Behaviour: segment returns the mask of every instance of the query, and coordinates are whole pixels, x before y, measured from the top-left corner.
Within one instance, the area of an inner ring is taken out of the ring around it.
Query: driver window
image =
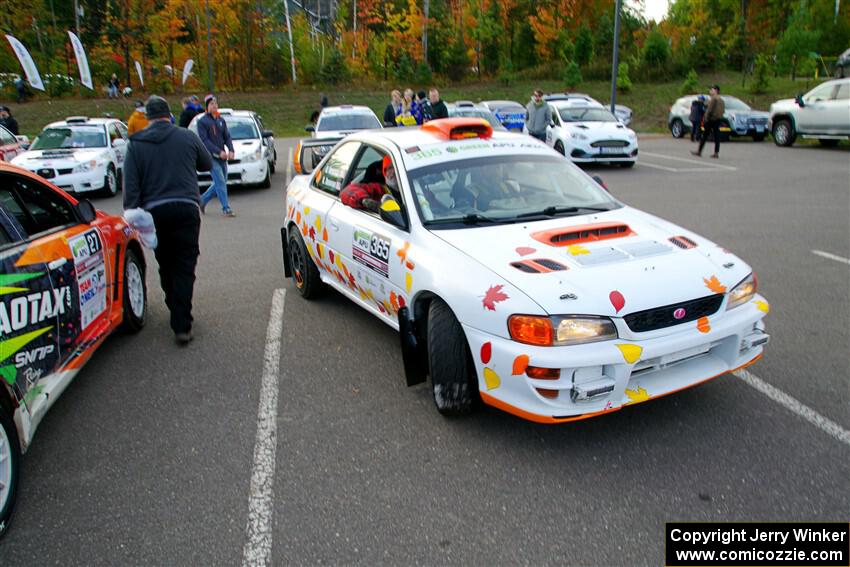
[[[805,98],[805,102],[814,102],[826,100],[830,98],[834,85],[830,84],[825,84],[816,88],[809,93]]]
[[[839,85],[834,98],[837,100],[845,100],[850,99],[850,83],[845,82]]]
[[[117,140],[122,138],[115,124],[110,124],[108,128],[109,134],[110,142],[113,143]]]
[[[334,196],[338,196],[342,188],[342,184],[346,178],[353,161],[357,153],[361,146],[359,142],[348,142],[338,147],[329,158],[322,169],[315,174],[313,182],[313,186]]]
[[[31,180],[15,176],[1,176],[0,181],[0,201],[18,222],[28,237],[74,224],[77,222],[72,208],[69,202],[51,190]]]

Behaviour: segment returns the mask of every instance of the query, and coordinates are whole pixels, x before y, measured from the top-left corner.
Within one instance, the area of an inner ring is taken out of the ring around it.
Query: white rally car
[[[272,132],[265,129],[259,115],[252,111],[224,108],[219,111],[226,124],[232,139],[235,155],[234,159],[228,160],[227,185],[252,185],[264,188],[271,188],[271,177],[274,173],[277,156]],[[213,181],[210,172],[198,172],[198,182],[201,187],[209,186]],[[191,122],[188,128],[196,134],[198,133],[198,121],[205,115],[201,112]]]
[[[13,159],[12,163],[33,172],[69,193],[83,193],[96,192],[105,196],[114,196],[119,189],[128,140],[128,132],[126,126],[119,119],[107,118],[70,117],[65,120],[48,124],[26,151]]]
[[[675,392],[756,362],[768,340],[762,320],[770,307],[757,289],[754,270],[731,252],[694,233],[619,202],[582,171],[539,141],[508,133],[494,133],[484,119],[455,118],[432,121],[419,128],[391,129],[354,134],[341,141],[310,175],[295,176],[288,188],[282,237],[285,271],[302,297],[313,298],[326,286],[332,287],[399,332],[408,385],[429,379],[438,411],[449,416],[469,413],[480,401],[532,421],[554,423],[588,417]],[[384,195],[377,213],[342,204],[341,191],[351,194],[350,184],[383,183],[384,162],[396,169],[401,189]]]
[[[576,163],[588,163],[605,162],[616,163],[624,167],[632,167],[638,159],[638,141],[635,132],[623,124],[601,104],[580,99],[555,100],[549,103],[552,109],[552,121],[546,132],[546,143]]]

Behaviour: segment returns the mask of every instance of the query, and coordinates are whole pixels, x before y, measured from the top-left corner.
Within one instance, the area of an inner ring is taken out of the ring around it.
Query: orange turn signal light
[[[547,317],[523,315],[514,315],[509,318],[509,331],[513,340],[521,343],[539,346],[550,346],[553,344],[554,332],[551,320]]]
[[[560,368],[548,368],[529,366],[526,369],[527,376],[534,379],[543,380],[556,380],[560,378]]]

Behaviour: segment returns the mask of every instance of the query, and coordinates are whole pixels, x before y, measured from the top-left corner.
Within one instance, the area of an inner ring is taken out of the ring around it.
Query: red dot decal
[[[480,356],[483,364],[487,364],[490,362],[492,353],[492,346],[490,342],[487,342],[482,345],[481,350]]]
[[[625,300],[623,296],[620,292],[615,290],[609,294],[609,299],[614,307],[617,314],[623,308],[625,304]]]

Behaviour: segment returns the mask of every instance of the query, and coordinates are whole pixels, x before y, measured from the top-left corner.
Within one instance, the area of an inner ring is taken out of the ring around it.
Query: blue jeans
[[[226,212],[230,210],[228,199],[226,182],[227,178],[227,161],[213,158],[213,164],[211,170],[212,184],[201,197],[201,203],[205,206],[216,195],[222,207],[222,211]]]

